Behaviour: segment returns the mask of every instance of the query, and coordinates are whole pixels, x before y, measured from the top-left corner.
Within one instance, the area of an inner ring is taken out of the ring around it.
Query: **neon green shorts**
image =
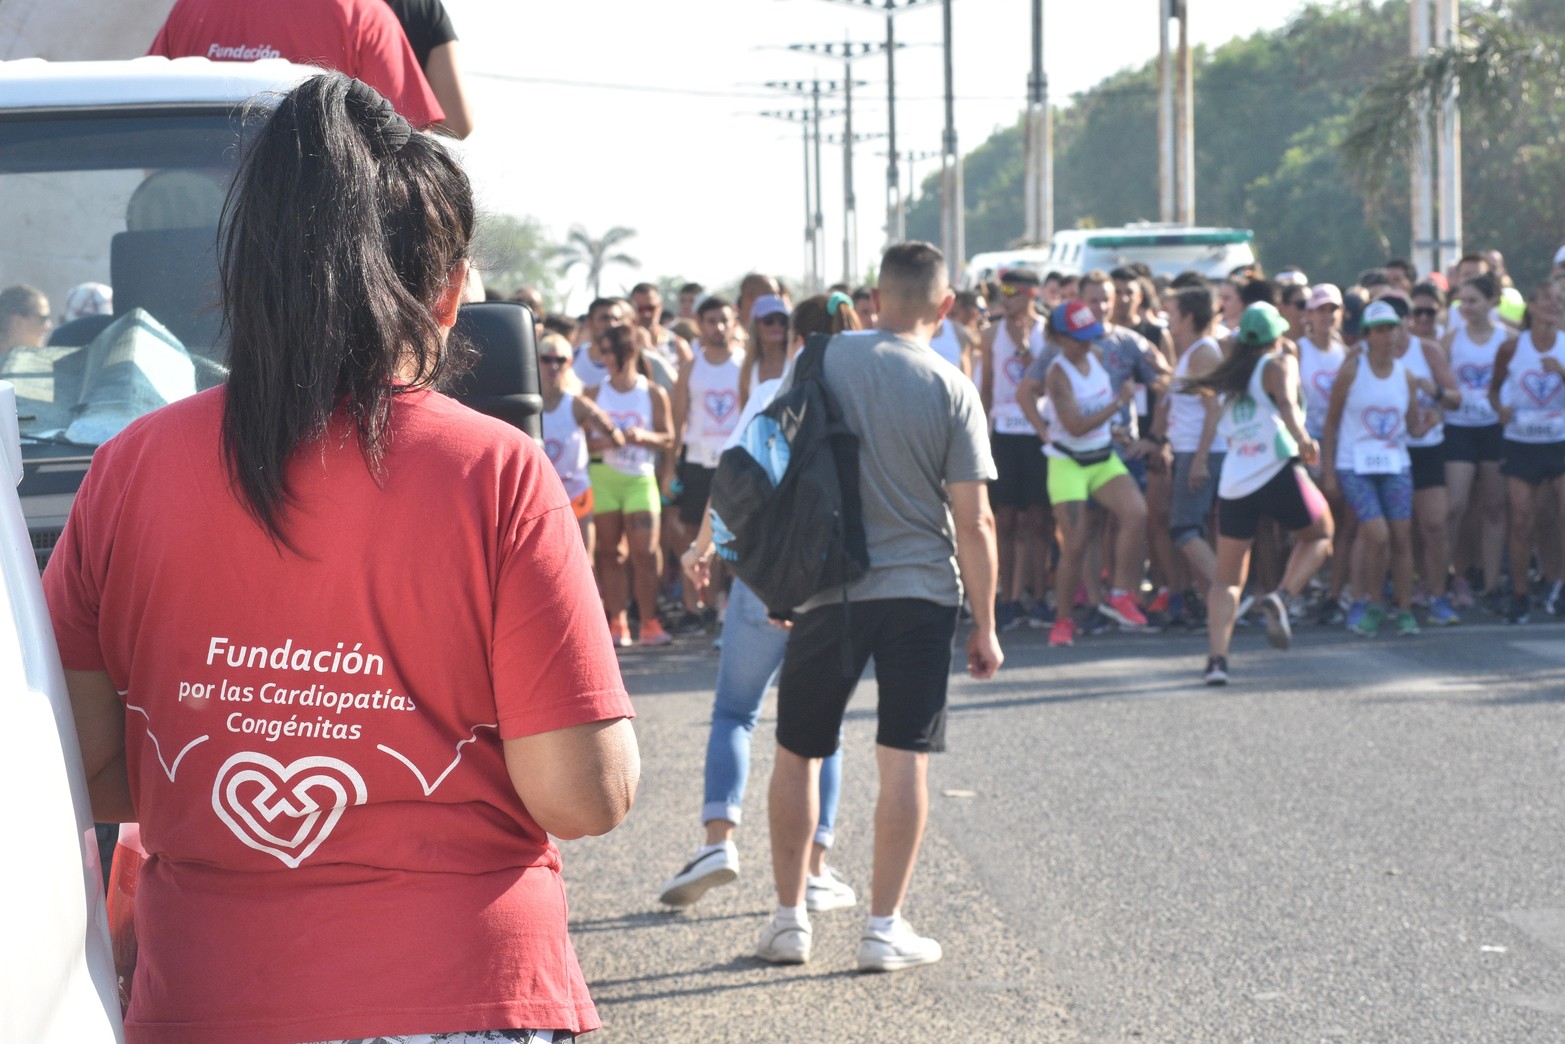
[[[655,515],[660,514],[661,496],[656,477],[652,475],[628,475],[602,463],[590,463],[588,471],[593,497],[593,515],[618,513],[629,514],[645,512]]]
[[[1096,464],[1084,466],[1069,458],[1061,456],[1049,456],[1047,486],[1051,503],[1056,504],[1085,500],[1115,478],[1129,473],[1124,464],[1117,455],[1111,453],[1108,459]]]

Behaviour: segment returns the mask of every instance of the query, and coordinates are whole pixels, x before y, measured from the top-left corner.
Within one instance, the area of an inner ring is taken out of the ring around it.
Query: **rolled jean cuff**
[[[813,839],[814,843],[819,845],[823,848],[827,849],[831,848],[834,841],[834,830],[826,827],[819,827],[816,832]]]
[[[742,822],[742,809],[740,805],[723,802],[710,802],[703,805],[702,812],[702,822],[706,823],[715,820],[724,820],[737,825]]]

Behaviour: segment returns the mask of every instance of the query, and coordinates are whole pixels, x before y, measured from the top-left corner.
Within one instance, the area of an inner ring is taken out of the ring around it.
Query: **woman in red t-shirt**
[[[469,182],[451,158],[363,83],[330,73],[304,82],[278,105],[244,160],[225,209],[221,269],[230,381],[145,416],[99,450],[44,578],[98,820],[139,822],[147,855],[135,898],[139,957],[126,1024],[129,1042],[275,1044],[384,1036],[456,1040],[487,1030],[515,1039],[566,1040],[599,1024],[567,936],[557,837],[607,833],[627,814],[640,772],[631,714],[570,502],[544,452],[518,430],[470,411],[432,389],[470,363],[470,350],[448,342],[464,284],[474,213]]]

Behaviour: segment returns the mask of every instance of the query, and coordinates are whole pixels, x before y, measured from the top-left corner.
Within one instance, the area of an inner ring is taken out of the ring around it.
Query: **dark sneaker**
[[[1524,595],[1511,597],[1505,616],[1507,623],[1519,625],[1528,623],[1530,619],[1530,599]]]
[[[1055,622],[1056,614],[1043,599],[1039,599],[1034,604],[1027,617],[1027,625],[1033,629],[1051,629]]]
[[[1016,602],[1000,602],[996,608],[996,629],[1003,632],[1011,630],[1022,624],[1022,613],[1020,604]]]
[[[1114,622],[1095,607],[1085,617],[1078,629],[1081,634],[1088,636],[1102,635],[1114,627]]]
[[[1229,679],[1226,657],[1216,656],[1209,656],[1204,674],[1204,682],[1209,686],[1221,686],[1226,685]]]

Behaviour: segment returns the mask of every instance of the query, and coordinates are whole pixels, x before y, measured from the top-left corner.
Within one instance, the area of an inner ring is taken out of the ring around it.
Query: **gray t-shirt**
[[[869,573],[848,588],[851,601],[917,597],[945,605],[959,605],[961,593],[955,558],[954,527],[945,486],[951,483],[996,479],[981,402],[973,383],[926,345],[876,330],[837,335],[827,348],[824,377],[843,411],[846,424],[860,439],[859,480],[870,565]],[[843,598],[841,588],[819,594],[801,607],[801,612]]]

